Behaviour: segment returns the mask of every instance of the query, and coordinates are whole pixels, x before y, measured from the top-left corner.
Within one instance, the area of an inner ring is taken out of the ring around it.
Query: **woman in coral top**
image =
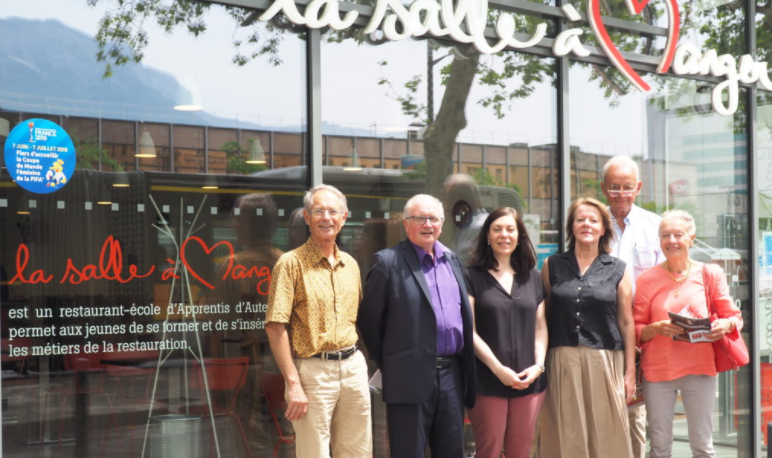
[[[648,429],[651,440],[650,458],[672,457],[672,429],[677,395],[680,391],[687,419],[690,446],[694,457],[714,457],[712,433],[717,374],[715,367],[713,347],[710,342],[693,343],[673,339],[684,332],[683,328],[670,322],[668,311],[696,319],[710,316],[706,299],[706,286],[711,297],[712,309],[720,318],[712,323],[708,339],[717,340],[729,333],[740,332],[743,323],[740,312],[729,295],[725,275],[719,266],[699,263],[689,258],[689,250],[695,240],[695,224],[692,216],[683,210],[672,210],[664,213],[660,228],[660,246],[666,258],[665,262],[645,272],[638,278],[633,312],[639,345],[642,349],[643,392],[648,416]]]

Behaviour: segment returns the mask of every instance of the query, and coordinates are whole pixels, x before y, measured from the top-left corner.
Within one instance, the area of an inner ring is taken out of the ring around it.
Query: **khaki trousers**
[[[644,403],[638,403],[640,404],[628,408],[628,416],[633,453],[633,458],[645,458],[646,450],[646,408]]]
[[[296,457],[301,458],[329,458],[331,449],[335,458],[372,458],[372,434],[371,409],[367,367],[364,357],[358,350],[354,355],[347,359],[339,361],[324,361],[318,358],[295,359],[301,383],[308,400],[308,413],[298,421],[292,422],[296,435]]]
[[[575,347],[558,347],[549,350],[547,361],[548,387],[542,414],[540,445],[541,458],[631,458],[632,454],[628,420],[627,406],[625,401],[623,373],[624,369],[624,351],[598,350],[579,345]]]

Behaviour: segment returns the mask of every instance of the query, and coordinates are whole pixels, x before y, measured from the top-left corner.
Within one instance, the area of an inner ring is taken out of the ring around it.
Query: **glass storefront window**
[[[0,12],[1,53],[8,62],[0,73],[0,119],[0,140],[10,139],[13,163],[31,163],[25,175],[4,167],[0,180],[0,255],[3,373],[3,456],[102,456],[139,456],[146,446],[145,456],[205,456],[217,447],[221,456],[271,456],[279,432],[292,433],[279,408],[275,421],[264,386],[275,386],[277,371],[268,347],[263,325],[270,272],[278,256],[306,237],[293,215],[307,186],[305,174],[281,174],[281,168],[306,165],[305,43],[297,33],[260,23],[252,30],[264,37],[279,32],[281,64],[269,65],[267,55],[241,65],[234,63],[233,39],[252,27],[242,20],[250,13],[201,3],[206,30],[194,39],[184,26],[165,31],[151,20],[132,24],[147,31],[148,42],[142,62],[113,67],[112,75],[103,79],[105,62],[97,62],[95,36],[102,18],[115,5],[48,1],[9,1]],[[66,147],[54,142],[67,134],[73,140],[73,155],[41,169],[27,160]],[[179,96],[193,96],[203,104],[199,111],[176,111]],[[43,180],[39,186],[30,185],[29,175]],[[43,119],[59,127],[44,130]],[[202,375],[207,374],[210,392],[208,397]],[[282,453],[294,453],[291,445],[283,445]]]
[[[573,63],[570,73],[571,198],[585,196],[605,199],[601,193],[602,167],[609,158],[615,155],[629,156],[639,164],[643,187],[635,204],[660,215],[666,209],[684,209],[695,217],[697,239],[689,254],[694,260],[720,265],[726,274],[730,293],[743,313],[745,341],[749,343],[752,330],[749,268],[752,264],[749,250],[747,137],[748,129],[742,106],[734,116],[721,116],[711,111],[709,104],[710,85],[693,81],[660,81],[668,78],[648,76],[652,87],[666,88],[679,87],[679,91],[658,90],[652,95],[636,92],[610,94],[599,89],[591,77],[592,67]],[[719,374],[714,417],[714,440],[718,451],[727,456],[738,456],[750,447],[749,412],[752,391],[751,370],[746,366],[737,372]],[[674,457],[689,453],[683,407],[679,403],[676,408]]]
[[[340,246],[358,260],[363,276],[367,274],[373,253],[404,240],[401,216],[406,200],[417,193],[430,193],[444,202],[446,219],[440,241],[456,251],[464,262],[469,259],[474,239],[487,214],[497,207],[514,206],[528,223],[531,238],[542,259],[557,250],[558,207],[552,203],[559,190],[550,177],[555,176],[557,124],[554,60],[509,53],[484,57],[469,47],[432,40],[409,40],[381,43],[351,39],[327,40],[322,40],[322,111],[325,151],[324,182],[338,187],[349,196],[350,215],[340,237]],[[374,404],[376,456],[387,456],[385,407],[378,398]],[[355,150],[361,169],[351,169]],[[339,78],[343,68],[347,78]]]
[[[322,96],[322,131],[310,142],[307,126],[306,30],[279,16],[267,24],[255,20],[260,12],[226,7],[207,1],[189,2],[181,11],[202,13],[167,30],[155,20],[171,10],[151,10],[151,17],[133,23],[149,41],[139,62],[112,66],[110,77],[95,40],[102,18],[123,8],[144,8],[154,2],[6,0],[0,13],[0,142],[12,137],[22,144],[20,131],[50,120],[72,139],[74,172],[61,164],[46,164],[40,188],[28,188],[3,156],[0,177],[0,290],[4,456],[97,456],[106,450],[117,456],[138,455],[144,445],[163,445],[165,415],[183,415],[191,456],[208,454],[212,443],[197,357],[224,370],[245,371],[244,383],[214,395],[217,403],[237,393],[236,419],[214,421],[221,454],[269,456],[278,438],[293,431],[279,409],[271,409],[264,383],[280,383],[262,328],[270,269],[279,255],[307,240],[300,199],[308,184],[307,165],[321,163],[323,180],[349,194],[350,216],[338,242],[359,262],[364,280],[373,253],[405,238],[399,219],[406,199],[420,191],[435,195],[445,203],[446,219],[442,241],[466,259],[478,219],[500,205],[521,210],[541,261],[560,248],[560,186],[569,186],[571,197],[601,197],[602,166],[611,155],[624,154],[639,162],[644,185],[637,204],[655,213],[679,207],[696,215],[698,241],[692,257],[722,266],[745,319],[745,339],[758,332],[760,366],[720,376],[714,418],[716,444],[722,456],[747,456],[753,427],[766,447],[765,425],[772,419],[767,393],[772,387],[769,276],[765,245],[772,232],[767,169],[772,143],[769,93],[759,93],[755,151],[749,152],[744,88],[735,116],[716,116],[709,103],[713,82],[646,74],[653,91],[641,94],[613,67],[597,55],[571,64],[569,82],[558,81],[555,59],[527,54],[548,48],[481,56],[472,46],[427,37],[390,42],[379,31],[365,37],[359,29],[323,32],[321,50]],[[738,56],[750,51],[746,35],[746,2],[680,2],[681,42]],[[649,3],[640,15],[631,15],[624,1],[599,2],[602,15],[631,23],[668,27],[665,3]],[[652,57],[662,54],[665,38],[642,32],[621,31],[612,20],[607,27],[619,49]],[[546,22],[548,39],[556,37],[557,25],[550,12],[532,17],[513,12],[517,32],[527,35]],[[768,4],[756,7],[756,59],[768,59]],[[568,85],[568,148],[558,144],[558,92]],[[376,456],[386,456],[384,406],[375,402]],[[677,406],[675,456],[686,456],[685,423],[681,404]],[[558,158],[563,149],[570,153],[570,181],[561,184]],[[759,298],[751,297],[750,271],[759,255]],[[749,223],[759,227],[759,253],[749,253]],[[756,160],[759,189],[749,188],[749,160]],[[598,46],[588,24],[582,21],[582,44]],[[758,216],[749,222],[748,192],[756,192]],[[753,389],[761,389],[761,411],[751,419]],[[175,350],[160,368],[155,365],[167,346]],[[498,5],[490,4],[489,26],[496,22]],[[24,149],[15,148],[10,159],[24,162]],[[182,102],[203,108],[191,112],[176,109]],[[761,387],[753,387],[751,372],[760,371]],[[569,2],[585,14],[588,0]],[[155,419],[145,435],[145,423],[151,407]],[[751,307],[758,307],[760,322],[751,322]],[[281,454],[293,455],[292,445],[280,445]],[[532,0],[553,7],[555,0]],[[321,139],[322,151],[309,151]]]
[[[760,365],[760,377],[761,409],[759,417],[761,427],[759,431],[764,449],[768,451],[769,439],[766,425],[772,422],[772,354],[772,93],[760,92],[757,98],[757,126],[755,134],[756,146],[756,168],[758,189],[756,193],[757,203],[757,224],[760,240],[758,240],[759,253],[758,288],[759,294],[757,299],[758,315],[761,319],[757,324],[755,331],[759,337],[760,346],[757,351]]]

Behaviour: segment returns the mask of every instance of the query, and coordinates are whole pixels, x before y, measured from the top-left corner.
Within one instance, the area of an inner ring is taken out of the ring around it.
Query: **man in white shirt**
[[[635,200],[641,189],[642,184],[637,163],[627,156],[615,156],[604,165],[602,191],[610,203],[609,208],[616,237],[612,242],[611,255],[620,258],[630,267],[634,280],[643,272],[665,260],[659,245],[659,227],[661,217],[634,204]],[[633,457],[644,458],[646,447],[646,411],[643,402],[629,408],[630,431],[633,448]],[[635,293],[635,282],[633,282],[633,293]]]

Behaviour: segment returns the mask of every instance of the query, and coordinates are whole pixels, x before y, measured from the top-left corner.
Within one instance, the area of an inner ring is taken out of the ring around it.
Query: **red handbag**
[[[724,372],[729,370],[733,370],[737,371],[741,367],[749,363],[749,352],[740,332],[733,332],[727,334],[721,339],[712,342],[715,356],[715,363],[717,372]],[[711,323],[719,318],[713,307],[712,296],[709,287],[713,287],[712,278],[708,276],[706,263],[702,270],[706,296],[706,303],[710,317]]]

